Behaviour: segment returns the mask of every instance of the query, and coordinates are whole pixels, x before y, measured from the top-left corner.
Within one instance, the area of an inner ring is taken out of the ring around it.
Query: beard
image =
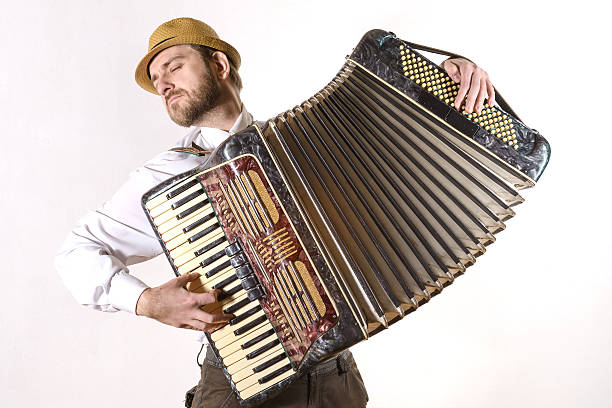
[[[182,95],[179,99],[170,106],[166,104],[166,108],[170,117],[174,122],[183,127],[190,127],[195,123],[201,121],[204,116],[217,106],[220,95],[220,87],[216,78],[208,70],[206,74],[192,91],[188,91],[181,89],[176,89],[170,92],[166,97],[166,101],[175,95]]]

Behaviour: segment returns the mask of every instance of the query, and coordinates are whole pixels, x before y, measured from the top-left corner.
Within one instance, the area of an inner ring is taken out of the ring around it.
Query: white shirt
[[[149,286],[129,273],[128,265],[145,261],[162,253],[162,249],[151,227],[141,206],[141,199],[144,193],[168,178],[189,170],[204,162],[203,157],[177,152],[167,151],[159,154],[131,173],[128,179],[111,198],[95,211],[91,211],[81,218],[65,240],[55,259],[55,267],[66,286],[79,303],[101,311],[112,312],[121,310],[135,313],[136,304],[141,294]],[[252,117],[244,108],[229,132],[214,128],[203,128],[195,127],[173,147],[190,147],[193,143],[205,149],[214,149],[230,135],[247,127],[252,121]]]

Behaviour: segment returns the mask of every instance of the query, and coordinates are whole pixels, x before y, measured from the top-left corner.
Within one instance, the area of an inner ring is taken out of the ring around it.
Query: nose
[[[168,80],[167,76],[164,74],[162,74],[157,81],[155,86],[157,91],[160,95],[165,97],[167,94],[175,88],[175,86],[172,82]]]

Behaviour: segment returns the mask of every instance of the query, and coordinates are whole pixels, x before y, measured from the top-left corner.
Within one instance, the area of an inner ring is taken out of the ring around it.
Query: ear
[[[224,80],[229,78],[230,68],[230,63],[228,57],[223,52],[219,51],[215,51],[212,55],[211,60],[212,64],[213,64],[216,71],[217,78],[220,80]]]

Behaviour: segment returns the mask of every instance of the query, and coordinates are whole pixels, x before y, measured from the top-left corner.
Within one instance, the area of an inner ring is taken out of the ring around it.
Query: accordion
[[[314,97],[264,123],[257,123],[225,140],[201,166],[166,181],[143,195],[143,206],[176,275],[198,271],[201,276],[186,287],[191,291],[223,290],[218,303],[203,307],[205,311],[235,314],[228,325],[206,335],[240,403],[254,406],[281,392],[291,381],[318,363],[390,326],[440,293],[481,256],[514,213],[513,207],[524,201],[517,191],[535,185],[547,164],[551,148],[544,138],[521,122],[501,97],[497,97],[499,106],[486,106],[479,115],[452,106],[459,88],[444,71],[416,51],[430,49],[400,40],[392,33],[376,29],[366,33],[335,78]]]

